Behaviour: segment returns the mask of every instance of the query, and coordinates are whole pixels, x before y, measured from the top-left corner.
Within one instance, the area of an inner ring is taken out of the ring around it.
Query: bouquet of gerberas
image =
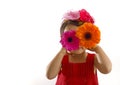
[[[100,31],[97,26],[96,26],[91,23],[86,23],[88,22],[85,23],[77,28],[76,30],[70,30],[63,33],[60,41],[63,47],[70,51],[72,50],[76,50],[77,49],[81,46],[82,46],[89,49],[93,47],[100,42]]]
[[[88,12],[84,9],[80,9],[82,10],[74,11],[68,11],[68,12],[64,14],[63,19],[66,20],[74,20],[72,21],[76,20],[75,21],[87,22],[94,23],[94,19],[93,18],[89,13],[90,12]]]
[[[79,46],[84,46],[86,48],[91,48],[93,47],[100,42],[100,31],[98,27],[94,25],[94,20],[92,16],[84,9],[77,11],[70,11],[66,13],[65,14],[63,18],[65,19],[63,20],[69,20],[76,21],[84,23],[83,24],[79,26],[76,30],[71,30],[64,33],[63,34],[61,38],[60,42],[64,48],[65,47],[67,50],[72,51],[70,50],[75,50],[79,48]]]

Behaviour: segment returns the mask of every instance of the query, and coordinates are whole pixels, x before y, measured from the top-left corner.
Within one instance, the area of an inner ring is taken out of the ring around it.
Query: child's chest
[[[91,74],[94,73],[94,69],[93,66],[86,63],[64,63],[62,66],[62,71],[64,75],[69,76],[86,76]]]

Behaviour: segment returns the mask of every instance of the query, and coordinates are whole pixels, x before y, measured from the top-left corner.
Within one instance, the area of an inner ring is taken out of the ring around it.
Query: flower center
[[[73,40],[70,36],[68,39],[68,42],[72,42]]]
[[[91,33],[88,32],[84,34],[86,35],[84,36],[86,40],[92,39],[91,38]]]

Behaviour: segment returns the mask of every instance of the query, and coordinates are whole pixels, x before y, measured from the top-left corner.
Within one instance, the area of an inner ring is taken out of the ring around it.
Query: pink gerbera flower
[[[63,17],[65,20],[76,20],[80,18],[80,14],[79,11],[70,11],[66,13],[65,13]]]
[[[69,51],[73,50],[77,50],[79,47],[79,39],[75,36],[76,32],[74,30],[71,30],[64,32],[62,35],[60,42],[64,48],[65,48]]]

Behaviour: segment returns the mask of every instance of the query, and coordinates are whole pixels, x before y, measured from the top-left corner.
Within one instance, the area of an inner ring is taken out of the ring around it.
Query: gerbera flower
[[[94,20],[90,14],[84,9],[83,9],[79,11],[80,13],[80,20],[84,22],[89,22],[94,23]]]
[[[77,50],[79,47],[79,39],[75,36],[76,32],[74,30],[71,30],[67,31],[62,34],[60,42],[64,48],[65,48],[69,51],[73,50]]]
[[[79,11],[68,11],[68,12],[64,14],[63,18],[66,20],[76,20],[80,18],[80,14]]]
[[[100,32],[98,27],[91,23],[86,23],[88,22],[85,23],[81,26],[78,27],[76,31],[76,35],[80,40],[80,45],[85,47],[88,48],[92,48],[93,47],[100,42]]]

